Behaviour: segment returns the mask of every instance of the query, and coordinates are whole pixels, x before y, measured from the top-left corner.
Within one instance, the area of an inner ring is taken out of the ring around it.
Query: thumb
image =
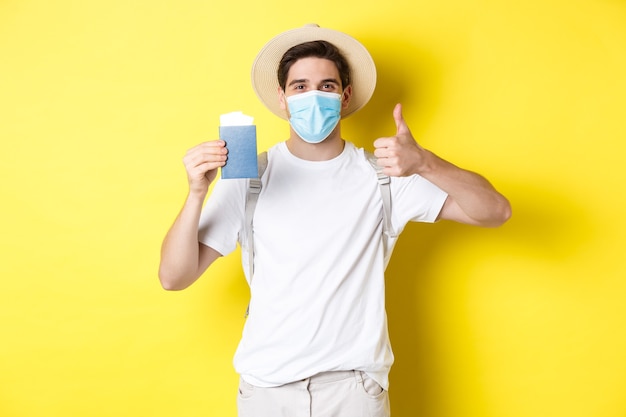
[[[402,112],[402,105],[398,103],[395,107],[393,111],[393,115],[397,130],[396,135],[406,134],[410,134],[410,131],[403,117]]]

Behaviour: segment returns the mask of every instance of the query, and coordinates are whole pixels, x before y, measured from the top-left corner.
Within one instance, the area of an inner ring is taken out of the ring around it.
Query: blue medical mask
[[[290,115],[290,123],[295,132],[305,141],[309,143],[319,143],[326,139],[337,125],[341,117],[341,94],[326,92],[314,90],[308,92],[294,95],[287,97],[287,103]]]

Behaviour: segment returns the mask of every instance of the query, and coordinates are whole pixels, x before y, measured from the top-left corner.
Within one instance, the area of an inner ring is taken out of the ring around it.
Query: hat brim
[[[313,25],[308,25],[303,27],[287,31],[278,35],[272,39],[261,49],[252,66],[252,87],[259,98],[270,111],[283,119],[287,119],[287,114],[280,106],[278,98],[279,86],[277,76],[278,65],[285,52],[292,47],[305,42],[320,40],[328,41],[337,47],[347,60],[350,66],[351,74],[352,95],[349,105],[341,112],[344,118],[352,114],[364,106],[370,99],[374,91],[376,83],[376,69],[373,59],[365,47],[355,39],[345,33]]]

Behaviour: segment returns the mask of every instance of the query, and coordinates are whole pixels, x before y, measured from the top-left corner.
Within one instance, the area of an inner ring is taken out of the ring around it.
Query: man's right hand
[[[216,140],[202,143],[188,150],[183,160],[187,173],[190,193],[201,195],[206,195],[209,186],[216,177],[218,168],[223,167],[227,159],[227,149],[223,140]]]

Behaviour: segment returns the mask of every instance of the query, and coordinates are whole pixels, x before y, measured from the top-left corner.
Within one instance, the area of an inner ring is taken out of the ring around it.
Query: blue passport
[[[224,179],[249,178],[258,178],[258,173],[256,127],[255,125],[247,125],[243,126],[220,126],[219,131],[220,139],[224,140],[228,151],[228,155],[226,163],[221,170],[221,177]]]

